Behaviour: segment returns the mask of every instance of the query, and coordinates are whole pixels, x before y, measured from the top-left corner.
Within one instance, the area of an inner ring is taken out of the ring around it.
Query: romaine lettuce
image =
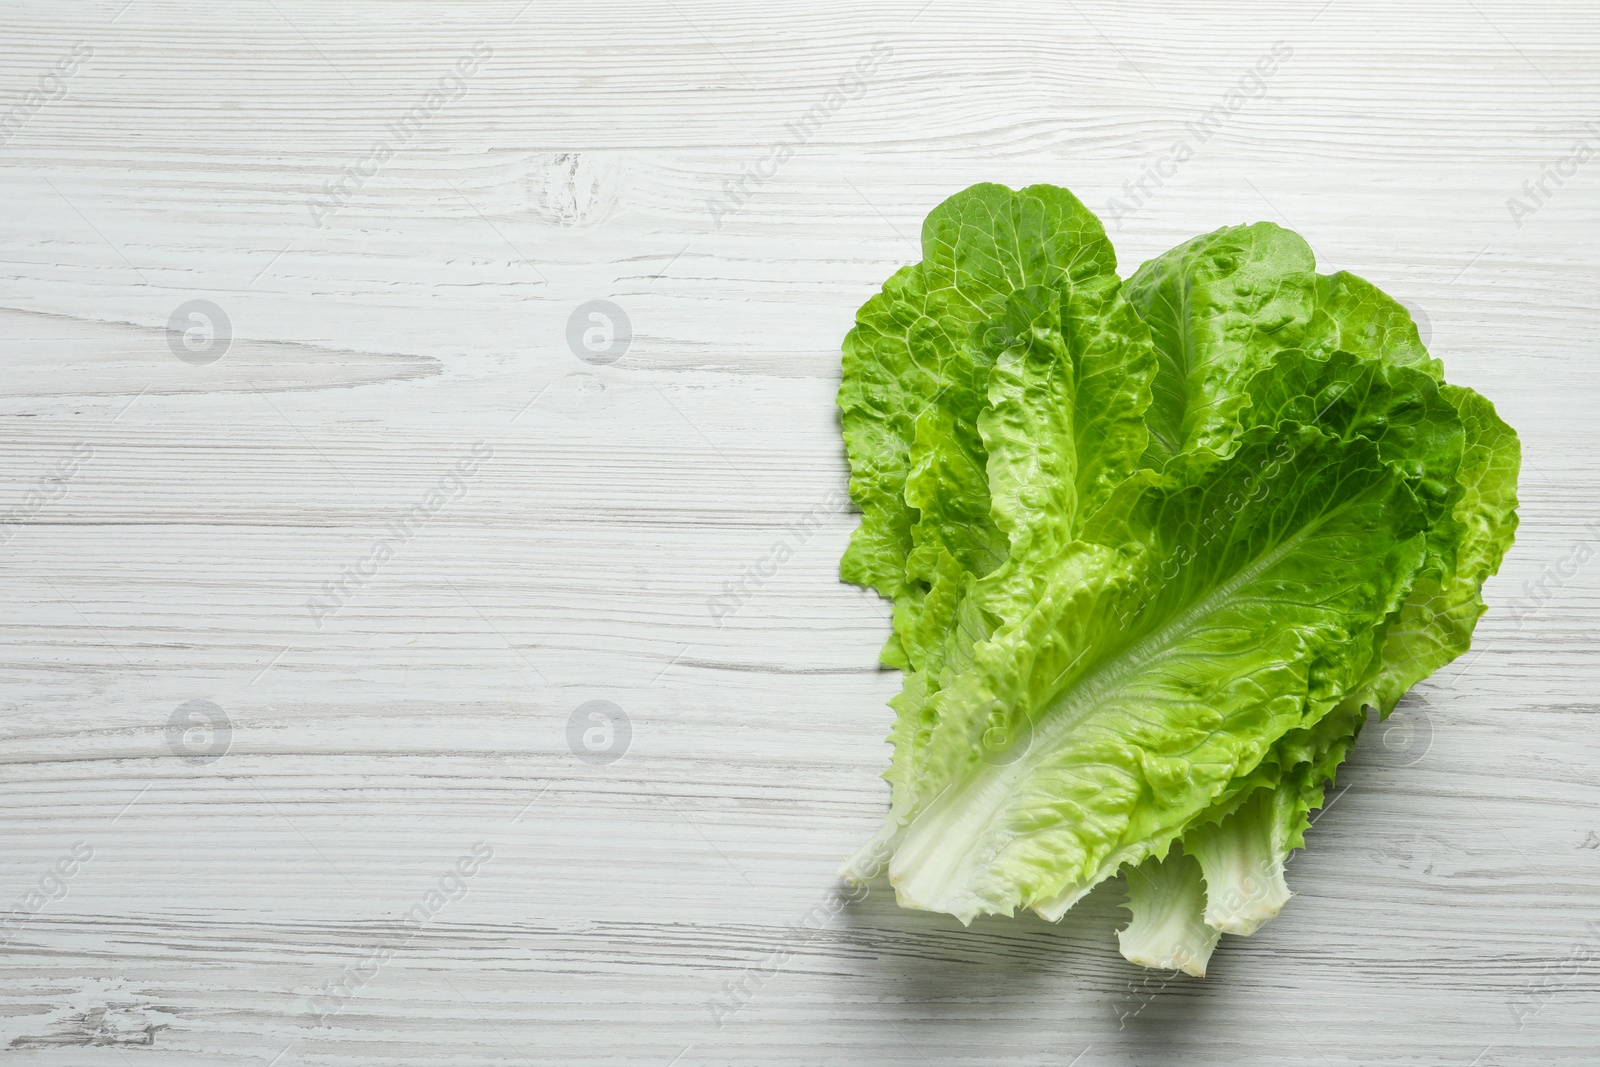
[[[861,310],[845,344],[840,414],[861,522],[841,563],[842,576],[896,601],[884,662],[906,672],[891,735],[891,807],[881,830],[841,870],[857,882],[887,871],[902,904],[971,917],[1026,907],[1055,920],[1096,884],[1127,869],[1132,922],[1120,938],[1129,960],[1202,974],[1219,932],[1251,934],[1288,900],[1282,869],[1372,706],[1386,716],[1408,688],[1465,650],[1482,607],[1481,585],[1497,568],[1515,529],[1517,438],[1478,394],[1445,383],[1402,306],[1356,276],[1317,276],[1310,248],[1294,233],[1266,223],[1217,230],[1155,258],[1124,283],[1100,222],[1063,188],[978,185],[939,205],[923,227],[923,262],[901,270]]]

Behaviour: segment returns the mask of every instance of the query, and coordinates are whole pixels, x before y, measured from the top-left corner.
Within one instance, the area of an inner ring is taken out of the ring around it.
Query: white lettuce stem
[[[1206,896],[1199,863],[1175,846],[1165,859],[1149,859],[1139,866],[1128,869],[1126,876],[1129,897],[1125,905],[1132,914],[1131,924],[1117,935],[1123,956],[1135,964],[1156,969],[1177,969],[1196,977],[1204,977],[1208,961],[1221,934],[1203,920]]]
[[[1184,837],[1185,848],[1197,859],[1204,878],[1206,898],[1204,921],[1218,931],[1247,936],[1278,914],[1291,895],[1284,878],[1284,864],[1289,850],[1279,838],[1278,820],[1273,817],[1277,789],[1259,789],[1222,822],[1192,829]]]

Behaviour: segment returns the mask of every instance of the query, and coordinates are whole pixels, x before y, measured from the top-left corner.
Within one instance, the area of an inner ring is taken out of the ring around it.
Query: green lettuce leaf
[[[922,230],[923,261],[899,270],[859,311],[844,344],[843,373],[838,402],[851,472],[850,493],[864,515],[841,562],[842,578],[898,599],[915,582],[906,574],[920,512],[907,498],[907,483],[914,466],[936,475],[968,465],[981,472],[984,462],[974,420],[985,398],[989,351],[970,343],[973,328],[1000,314],[1010,293],[1032,286],[1071,291],[1116,286],[1115,254],[1098,219],[1069,191],[1048,185],[1016,191],[986,183],[951,197],[930,214]],[[950,502],[954,529],[970,518],[980,527],[970,533],[970,553],[981,559],[988,538],[986,509],[967,506],[971,498],[987,495],[983,486],[957,481],[957,490],[932,493],[935,503]]]
[[[1225,229],[1187,243],[1143,266],[1128,286],[1130,300],[1149,321],[1161,361],[1156,390],[1168,418],[1165,450],[1154,433],[1146,463],[1158,464],[1171,452],[1205,447],[1226,454],[1233,436],[1249,427],[1291,420],[1315,423],[1344,436],[1364,435],[1379,443],[1385,459],[1405,469],[1430,512],[1429,563],[1409,601],[1380,627],[1393,634],[1369,669],[1369,677],[1337,720],[1350,724],[1345,736],[1329,736],[1290,775],[1272,786],[1279,819],[1266,869],[1254,873],[1261,884],[1279,885],[1292,840],[1323,797],[1323,785],[1352,746],[1369,703],[1386,715],[1406,689],[1467,647],[1482,582],[1498,563],[1486,568],[1465,560],[1462,579],[1452,579],[1465,522],[1494,527],[1497,534],[1476,539],[1504,550],[1515,527],[1502,521],[1515,505],[1514,495],[1483,509],[1470,500],[1471,465],[1462,463],[1462,391],[1442,386],[1442,366],[1429,356],[1405,307],[1353,274],[1313,275],[1310,249],[1296,236],[1270,224]],[[1213,811],[1205,833],[1211,845],[1185,839],[1191,855],[1214,855],[1220,837],[1240,856],[1258,845],[1240,820],[1224,821]],[[1248,932],[1265,920],[1253,894],[1242,894],[1250,906],[1237,914],[1212,906],[1207,917],[1231,932]],[[1515,462],[1502,457],[1494,466],[1515,480]],[[1242,899],[1234,885],[1219,888],[1223,899]],[[1283,902],[1287,889],[1261,899]],[[1213,880],[1228,868],[1206,869]]]
[[[927,799],[896,843],[890,873],[903,904],[971,917],[1028,906],[1053,919],[1121,865],[1159,854],[1290,730],[1316,722],[1359,679],[1374,652],[1374,626],[1402,601],[1423,561],[1424,516],[1415,496],[1365,439],[1341,441],[1308,426],[1246,434],[1232,463],[1201,457],[1162,474],[1126,481],[1055,564],[1023,617],[980,646],[973,667],[938,695],[939,716],[926,767]],[[999,715],[1013,747],[989,754],[981,741]]]
[[[1008,545],[999,568],[959,562],[953,552],[940,552],[929,591],[915,616],[908,616],[906,646],[918,649],[903,692],[891,702],[897,713],[890,779],[894,789],[893,810],[883,832],[864,847],[858,862],[867,863],[919,805],[922,791],[935,783],[921,774],[941,705],[934,699],[949,680],[971,666],[975,647],[1009,618],[1008,608],[1026,600],[1015,593],[1033,579],[1033,565],[1059,552],[1076,537],[1086,515],[1095,513],[1136,467],[1146,439],[1142,416],[1155,363],[1145,328],[1120,295],[1113,275],[1110,284],[1061,292],[1031,286],[1009,297],[1004,315],[978,331],[979,343],[990,352],[989,406],[977,420],[986,452],[991,514]],[[929,500],[921,526],[960,525],[954,509]],[[981,742],[990,749],[1004,748],[1011,740],[1004,723],[994,723]]]
[[[894,756],[888,774],[898,811],[908,808],[924,744],[937,715],[931,700],[946,678],[970,662],[972,648],[994,624],[967,596],[972,583],[1007,561],[1012,542],[1027,538],[1038,510],[1030,479],[1082,495],[1084,509],[1096,508],[1136,464],[1146,436],[1142,419],[1154,358],[1144,324],[1122,298],[1113,251],[1098,222],[1069,192],[1046,186],[1013,192],[997,186],[978,186],[936,208],[924,230],[925,258],[865,305],[848,339],[840,404],[853,473],[852,488],[864,518],[842,563],[842,576],[895,597],[895,631],[882,659],[908,672],[904,689],[895,699]],[[1020,403],[1022,390],[1034,401],[1048,394],[1059,417],[1048,442],[1018,436],[1032,427],[1018,423],[1047,408]],[[939,368],[935,375],[912,375],[919,388],[883,391],[881,381],[910,366]],[[902,457],[885,452],[884,443],[908,413],[910,436]],[[883,323],[919,322],[943,307],[945,329],[891,329]],[[903,483],[898,502],[886,497],[897,476]],[[860,862],[870,863],[877,842],[868,842]],[[1080,509],[1074,508],[1063,520],[1070,530]]]

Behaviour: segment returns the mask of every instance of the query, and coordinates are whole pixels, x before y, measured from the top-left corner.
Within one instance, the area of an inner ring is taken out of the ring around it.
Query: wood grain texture
[[[1556,2],[1065,5],[581,3],[18,2],[0,12],[0,366],[0,591],[0,906],[41,888],[52,898],[0,946],[0,1047],[7,1065],[847,1064],[1592,1065],[1600,1042],[1600,733],[1593,636],[1600,613],[1600,463],[1594,450],[1600,293],[1600,162],[1587,162],[1519,220],[1506,203],[1583,138],[1600,147],[1600,9]],[[944,196],[975,181],[1064,183],[1103,214],[1184,138],[1194,154],[1112,225],[1125,272],[1182,238],[1226,224],[1271,218],[1305,234],[1325,269],[1353,269],[1414,306],[1454,379],[1488,394],[1525,442],[1522,526],[1470,655],[1418,689],[1387,736],[1370,730],[1289,874],[1298,899],[1253,939],[1226,938],[1205,981],[1145,974],[1117,956],[1118,892],[1108,885],[1055,926],[1031,919],[973,923],[898,910],[884,891],[841,906],[832,872],[881,814],[892,674],[875,668],[887,607],[835,579],[853,517],[830,505],[846,478],[832,405],[840,341],[858,305],[916,251],[919,220]],[[306,607],[477,448],[490,453],[336,612]],[[567,346],[568,317],[595,297],[624,307],[634,336],[618,362],[590,366]],[[176,358],[168,319],[192,299],[223,308],[233,340],[209,366]],[[615,763],[586,763],[569,744],[569,719],[593,699],[622,708],[632,735]],[[727,195],[867,55],[880,62],[770,177]],[[1202,141],[1191,130],[1277,41],[1293,51],[1253,98]],[[168,731],[175,711],[201,699],[226,715],[227,749]],[[710,601],[782,542],[794,555],[730,615]],[[464,89],[422,120],[405,119],[470,55]],[[475,845],[489,857],[431,897]]]

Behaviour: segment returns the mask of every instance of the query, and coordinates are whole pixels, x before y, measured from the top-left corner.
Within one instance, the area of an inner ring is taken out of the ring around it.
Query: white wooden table
[[[1272,1064],[1589,1065],[1600,1059],[1600,678],[1594,663],[1600,575],[1600,464],[1594,451],[1600,328],[1600,161],[1574,162],[1536,198],[1523,188],[1582,141],[1600,151],[1600,8],[1576,3],[1049,4],[595,3],[14,2],[0,11],[1,351],[0,898],[0,1063],[54,1065]],[[1056,926],[1028,919],[974,923],[897,910],[884,891],[840,907],[832,872],[880,818],[893,673],[874,668],[887,607],[835,579],[853,518],[833,504],[846,475],[833,409],[840,341],[857,306],[916,251],[919,221],[941,198],[976,181],[1064,183],[1109,218],[1126,270],[1183,238],[1225,224],[1272,218],[1305,234],[1326,270],[1353,269],[1415,306],[1452,378],[1490,395],[1524,440],[1522,534],[1489,595],[1476,653],[1422,686],[1386,736],[1370,730],[1289,876],[1298,898],[1253,940],[1226,938],[1205,981],[1145,974],[1117,956],[1118,890],[1108,885]],[[622,308],[629,334],[584,333],[590,300]]]

